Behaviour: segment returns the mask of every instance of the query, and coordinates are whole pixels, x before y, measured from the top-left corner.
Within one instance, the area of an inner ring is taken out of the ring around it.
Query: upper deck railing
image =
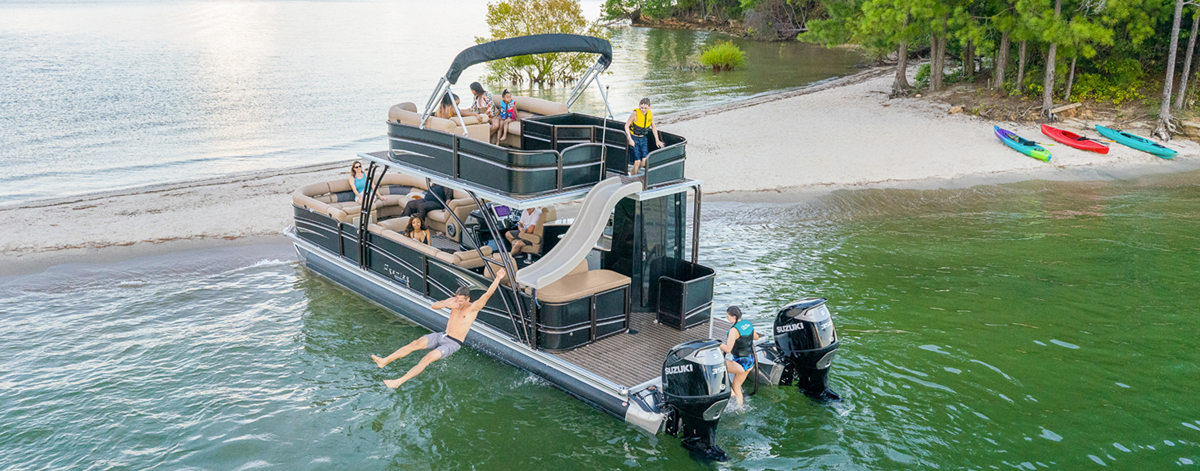
[[[494,192],[514,197],[531,197],[587,188],[603,180],[609,171],[625,174],[628,158],[623,122],[575,113],[521,119],[521,149],[515,149],[492,144],[464,136],[392,121],[388,123],[389,160],[457,180],[465,186],[482,187]],[[660,131],[664,147],[651,151],[647,163],[646,188],[681,182],[684,178],[685,138]]]

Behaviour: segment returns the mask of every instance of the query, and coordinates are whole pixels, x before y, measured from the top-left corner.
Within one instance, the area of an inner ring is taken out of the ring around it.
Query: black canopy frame
[[[424,128],[424,124],[444,96],[453,96],[450,87],[455,84],[464,70],[470,66],[495,60],[525,55],[568,52],[593,53],[598,54],[599,58],[580,78],[566,103],[569,109],[591,82],[596,82],[604,101],[609,118],[613,116],[604,88],[600,85],[599,76],[608,68],[612,61],[612,46],[606,39],[589,36],[569,34],[538,34],[498,40],[476,45],[462,51],[456,56],[447,72],[439,81],[422,115],[420,128]],[[461,127],[466,134],[466,126],[456,105],[453,109]]]

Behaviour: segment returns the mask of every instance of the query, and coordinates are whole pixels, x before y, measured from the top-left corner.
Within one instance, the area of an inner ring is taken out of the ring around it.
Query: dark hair
[[[472,82],[469,86],[470,90],[475,93],[481,95],[486,92],[482,86],[479,82]]]
[[[644,104],[645,105],[650,105],[651,103],[649,98],[647,97],[643,98],[639,101],[639,106]]]
[[[455,296],[465,296],[469,299],[471,291],[469,287],[465,286],[459,286],[455,292]]]
[[[510,91],[508,89],[504,89],[501,94],[501,96],[510,94]]]
[[[735,318],[740,321],[742,317],[742,312],[738,306],[732,305],[727,308],[726,314]]]
[[[414,231],[414,227],[413,225],[415,221],[421,221],[421,226],[422,230],[425,230],[425,226],[423,221],[420,217],[416,216],[412,216],[409,220],[406,227],[406,231],[405,235],[411,237]]]
[[[361,162],[357,161],[353,161],[351,167],[350,166],[351,175],[353,175],[355,166],[359,166],[361,169]]]

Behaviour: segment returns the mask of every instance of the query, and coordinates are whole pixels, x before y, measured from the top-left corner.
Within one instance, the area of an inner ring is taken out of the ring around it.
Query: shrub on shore
[[[703,66],[712,68],[714,72],[722,70],[728,71],[738,67],[742,67],[745,63],[745,53],[730,41],[724,41],[716,44],[702,51],[699,61]]]

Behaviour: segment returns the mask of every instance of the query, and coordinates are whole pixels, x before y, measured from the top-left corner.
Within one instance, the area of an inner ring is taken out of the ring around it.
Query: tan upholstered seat
[[[493,255],[490,247],[481,247],[480,251],[467,250],[450,253],[440,250],[430,245],[421,243],[398,232],[384,227],[382,223],[369,226],[369,230],[400,244],[413,249],[429,257],[464,268],[471,269],[482,266],[484,262],[478,253],[482,251],[484,256]]]
[[[514,97],[519,119],[526,119],[531,117],[555,115],[569,113],[565,104],[533,97]],[[388,120],[414,126],[421,126],[421,114],[415,104],[407,102],[394,105],[389,109]],[[490,123],[479,117],[465,116],[462,121],[466,124],[467,137],[487,143],[490,133]],[[463,136],[463,130],[457,118],[447,119],[430,116],[425,122],[425,128]],[[508,136],[502,144],[515,148],[520,147],[521,126],[519,121],[508,123]],[[492,95],[497,101],[500,96]]]
[[[537,296],[539,301],[550,303],[562,303],[582,298],[606,291],[630,285],[631,281],[629,277],[610,270],[601,269],[569,274],[555,282],[537,291]]]

